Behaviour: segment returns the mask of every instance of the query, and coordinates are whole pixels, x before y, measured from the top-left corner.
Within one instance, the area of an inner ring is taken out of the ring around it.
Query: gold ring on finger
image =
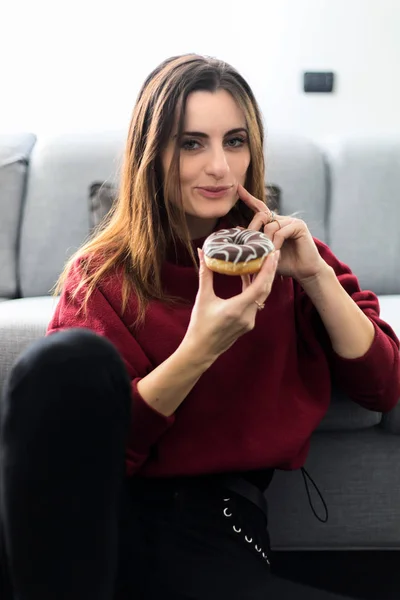
[[[276,220],[276,213],[274,211],[270,211],[269,216],[269,223],[271,223]]]
[[[265,303],[260,303],[257,301],[255,301],[255,303],[257,306],[257,310],[259,310],[259,311],[264,309],[265,307]]]
[[[275,222],[278,224],[278,230],[280,230],[282,226],[280,222],[277,218],[276,212],[272,211],[270,213],[270,220],[268,224]]]

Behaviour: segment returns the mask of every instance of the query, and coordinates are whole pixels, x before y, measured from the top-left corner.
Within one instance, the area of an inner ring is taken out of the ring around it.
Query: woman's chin
[[[192,209],[189,214],[193,217],[207,220],[218,219],[223,217],[227,215],[234,206],[234,202],[215,202],[215,200],[213,205],[203,206],[197,206]]]

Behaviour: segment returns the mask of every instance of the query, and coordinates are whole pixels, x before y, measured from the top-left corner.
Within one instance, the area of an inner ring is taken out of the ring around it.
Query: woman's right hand
[[[166,416],[171,416],[186,398],[203,374],[219,356],[235,343],[240,336],[253,329],[258,308],[256,302],[262,304],[270,293],[277,266],[279,251],[269,255],[265,261],[259,273],[251,280],[250,276],[242,276],[243,292],[227,300],[223,300],[215,295],[213,287],[213,272],[206,267],[202,251],[199,251],[200,265],[200,285],[185,338],[175,352],[148,374],[138,381],[137,388],[140,395],[154,410]]]
[[[199,288],[184,342],[195,349],[199,359],[212,362],[234,344],[237,339],[254,328],[256,316],[259,309],[256,303],[263,304],[270,294],[279,258],[279,251],[272,252],[265,260],[259,273],[251,279],[249,275],[242,276],[242,293],[229,299],[224,300],[216,296],[213,287],[213,273],[207,266],[204,259],[203,250],[198,250],[200,263],[199,278]]]

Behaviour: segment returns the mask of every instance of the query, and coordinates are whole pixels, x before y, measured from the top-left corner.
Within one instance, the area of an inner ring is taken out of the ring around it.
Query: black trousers
[[[190,485],[183,480],[149,481],[136,477],[127,480],[124,473],[124,452],[130,417],[130,381],[121,358],[111,342],[87,330],[70,329],[36,341],[18,359],[6,383],[1,404],[0,468],[1,580],[0,597],[4,600],[150,600],[157,598],[213,600],[230,599],[332,599],[336,596],[271,577],[268,556],[268,539],[261,511],[242,498],[192,479]]]

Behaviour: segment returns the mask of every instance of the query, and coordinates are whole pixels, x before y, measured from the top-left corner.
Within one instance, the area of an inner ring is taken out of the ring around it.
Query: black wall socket
[[[334,77],[334,72],[304,72],[304,91],[311,93],[329,93],[333,91]]]

